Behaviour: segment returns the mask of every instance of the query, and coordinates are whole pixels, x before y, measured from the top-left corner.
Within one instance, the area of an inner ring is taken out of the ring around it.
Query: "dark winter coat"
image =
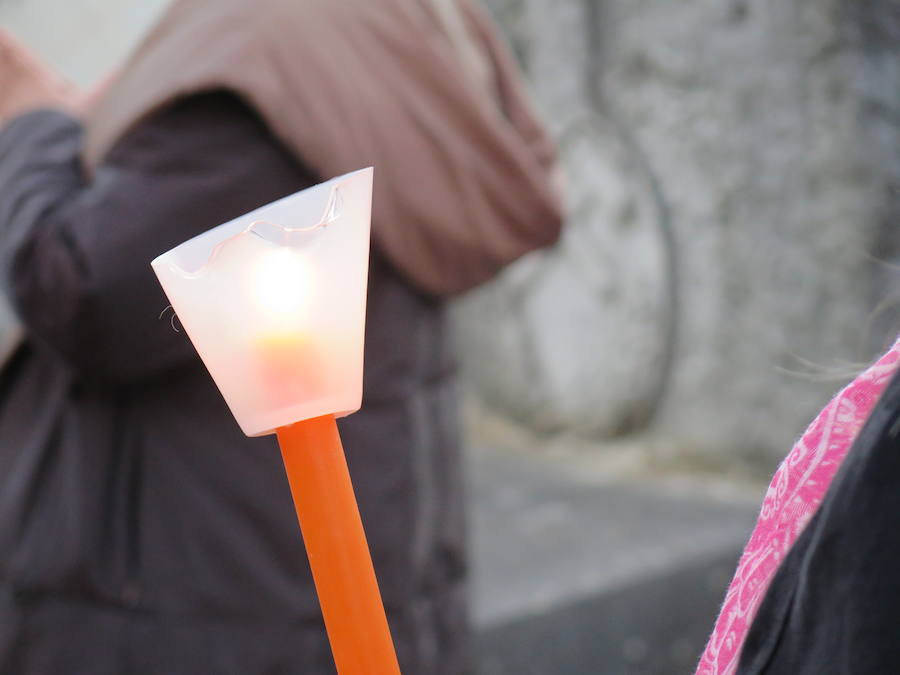
[[[156,255],[213,226],[319,180],[276,140],[256,114],[231,94],[216,92],[187,97],[149,117],[121,138],[87,181],[79,163],[80,123],[60,113],[40,111],[19,118],[0,134],[0,248],[9,266],[11,292],[27,329],[27,339],[0,373],[0,672],[4,675],[248,675],[334,672],[279,452],[272,438],[244,438],[184,334],[172,329],[166,301],[147,263]],[[411,287],[375,248],[371,256],[363,411],[341,421],[341,430],[403,671],[406,675],[465,673],[467,633],[464,594],[465,563],[454,371],[443,304]]]

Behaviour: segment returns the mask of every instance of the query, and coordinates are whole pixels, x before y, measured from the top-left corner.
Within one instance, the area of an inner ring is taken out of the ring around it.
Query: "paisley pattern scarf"
[[[746,546],[726,595],[719,617],[695,675],[731,675],[736,671],[743,643],[757,610],[781,561],[821,503],[836,472],[878,399],[898,367],[900,360],[900,338],[888,352],[835,396],[812,423],[778,468],[766,493],[756,526]]]

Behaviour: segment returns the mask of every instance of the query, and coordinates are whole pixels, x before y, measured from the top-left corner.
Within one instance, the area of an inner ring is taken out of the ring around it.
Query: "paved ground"
[[[741,548],[754,522],[758,499],[741,494],[715,494],[700,483],[648,478],[617,479],[585,468],[584,464],[523,452],[481,449],[472,452],[469,463],[474,580],[474,612],[479,634],[480,675],[690,674],[708,633]]]

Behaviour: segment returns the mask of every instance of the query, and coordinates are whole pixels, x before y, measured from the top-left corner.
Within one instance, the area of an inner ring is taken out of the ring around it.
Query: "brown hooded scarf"
[[[258,111],[278,138],[322,179],[367,166],[375,166],[374,239],[387,258],[422,290],[439,295],[455,294],[477,285],[526,252],[555,241],[561,222],[561,204],[552,179],[555,164],[552,146],[532,112],[513,59],[482,11],[470,2],[390,0],[271,0],[262,7],[243,0],[177,0],[124,68],[88,123],[85,160],[89,168],[96,165],[116,140],[150,114],[178,98],[204,90],[223,88],[236,92]]]

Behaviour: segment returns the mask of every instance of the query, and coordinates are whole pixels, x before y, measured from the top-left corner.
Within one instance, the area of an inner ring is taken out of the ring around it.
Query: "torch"
[[[250,436],[277,435],[336,666],[340,675],[399,675],[399,669],[335,418],[355,412],[361,406],[364,332],[371,210],[372,168],[338,177],[270,204],[199,235],[156,258],[151,264],[174,310],[244,433]]]

